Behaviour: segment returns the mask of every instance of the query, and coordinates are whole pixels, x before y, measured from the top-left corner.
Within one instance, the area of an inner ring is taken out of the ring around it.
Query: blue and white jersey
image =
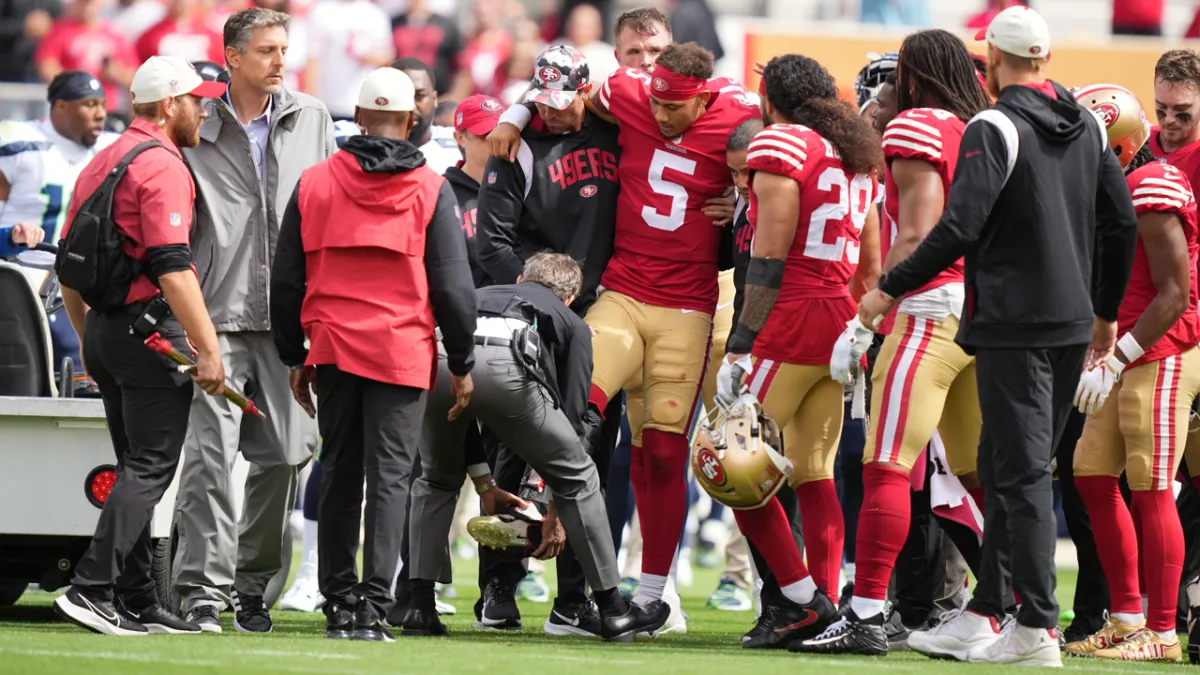
[[[431,139],[419,148],[426,158],[427,166],[440,175],[444,174],[447,169],[456,165],[463,159],[457,143],[454,137],[454,128],[434,125],[430,129]]]

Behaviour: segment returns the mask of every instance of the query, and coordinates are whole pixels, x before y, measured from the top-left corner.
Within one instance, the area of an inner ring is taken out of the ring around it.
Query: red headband
[[[657,65],[653,72],[653,78],[651,82],[651,95],[659,99],[669,101],[684,101],[695,97],[707,88],[707,80],[679,74],[661,65]]]

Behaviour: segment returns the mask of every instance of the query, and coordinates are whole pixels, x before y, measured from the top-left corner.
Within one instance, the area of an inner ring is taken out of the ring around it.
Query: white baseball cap
[[[1025,58],[1046,58],[1050,55],[1051,46],[1049,29],[1044,19],[1035,11],[1023,5],[1017,5],[1008,8],[996,15],[986,28],[980,30],[976,35],[976,40],[986,40],[989,44],[1006,53]]]
[[[179,57],[161,56],[153,56],[143,63],[134,74],[130,88],[134,104],[155,102],[171,97],[176,97],[190,94],[203,98],[218,98],[224,95],[227,84],[204,80],[191,63]]]
[[[415,88],[409,76],[400,69],[389,67],[382,67],[368,74],[362,82],[358,98],[358,107],[364,109],[394,112],[412,112],[415,108]]]

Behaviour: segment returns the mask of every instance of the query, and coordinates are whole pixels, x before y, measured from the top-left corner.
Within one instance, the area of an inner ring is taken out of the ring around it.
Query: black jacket
[[[477,221],[477,206],[480,184],[458,167],[450,167],[443,175],[452,188],[456,198],[474,284],[477,289],[491,284],[491,279],[479,264],[476,241]]]
[[[541,370],[549,385],[554,388],[563,404],[563,410],[578,434],[583,435],[583,419],[591,386],[592,366],[591,332],[587,324],[542,285],[534,283],[491,286],[477,291],[479,317],[503,317],[522,320],[537,326],[543,347],[539,356]]]
[[[1131,269],[1137,236],[1137,220],[1123,172],[1097,119],[1078,104],[1064,88],[1054,82],[1056,100],[1028,86],[1006,86],[994,108],[980,113],[966,127],[948,203],[939,222],[912,255],[879,280],[879,288],[894,298],[916,289],[961,257],[965,257],[966,306],[956,341],[970,354],[977,347],[1051,347],[1091,343],[1094,315],[1115,322]]]
[[[733,278],[735,290],[734,309],[732,325],[736,326],[739,320],[744,298],[745,279],[751,257],[751,245],[754,233],[754,228],[749,221],[749,213],[748,202],[739,196],[735,204],[735,214],[732,224],[723,231],[718,267],[722,271],[733,269]]]
[[[457,375],[467,374],[474,364],[475,292],[469,281],[470,275],[453,192],[448,184],[443,184],[427,230],[424,257],[430,301],[436,322],[442,333],[450,370]],[[300,319],[301,308],[306,292],[306,262],[302,239],[297,184],[283,215],[270,279],[270,312],[273,337],[282,361],[289,366],[303,364],[308,352]],[[362,135],[351,137],[339,151],[352,153],[366,173],[399,173],[415,169],[425,164],[425,158],[417,148],[406,141]],[[364,287],[387,280],[362,279]]]
[[[583,287],[572,308],[582,316],[595,299],[600,278],[612,254],[618,192],[617,163],[619,157],[618,128],[588,113],[580,131],[564,134],[548,134],[537,114],[523,132],[517,163],[494,158],[488,160],[478,200],[477,242],[479,262],[496,284],[512,284],[523,270],[525,260],[543,249],[568,254],[583,267]]]

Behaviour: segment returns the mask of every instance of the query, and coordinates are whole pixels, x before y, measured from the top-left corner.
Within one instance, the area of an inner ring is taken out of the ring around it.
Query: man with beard
[[[435,125],[434,120],[438,104],[438,94],[434,84],[435,78],[432,68],[422,60],[412,57],[406,57],[393,62],[392,67],[404,71],[413,82],[415,89],[415,119],[410,140],[425,156],[428,166],[439,174],[444,174],[447,169],[456,165],[462,158],[453,128]]]
[[[76,178],[97,153],[115,140],[119,135],[102,131],[106,116],[104,91],[99,81],[83,71],[74,70],[61,73],[53,79],[46,92],[51,112],[48,117],[37,121],[8,121],[0,123],[0,257],[17,256],[34,288],[39,288],[54,260],[49,253],[26,250],[44,240],[55,244],[61,236],[67,207],[71,200]],[[66,321],[52,315],[49,320],[55,368],[69,355],[74,362],[74,372],[80,373],[80,383],[85,383],[78,339]]]
[[[281,216],[303,170],[330,156],[336,148],[333,124],[325,105],[313,97],[285,90],[283,80],[290,17],[270,9],[250,8],[233,14],[224,25],[225,58],[229,73],[228,92],[204,102],[209,116],[200,129],[201,143],[184,151],[197,186],[196,262],[209,311],[217,331],[233,386],[250,391],[268,419],[244,419],[241,410],[224,399],[201,397],[194,399],[175,519],[180,532],[174,579],[186,616],[207,631],[220,632],[219,612],[232,602],[238,631],[269,632],[273,626],[264,599],[267,583],[280,571],[289,511],[294,504],[298,470],[311,458],[316,442],[316,427],[295,402],[288,387],[288,374],[271,339],[268,303],[269,272]],[[228,471],[240,451],[249,463],[240,524],[236,514]]]
[[[194,185],[178,149],[195,146],[199,141],[199,127],[208,114],[200,99],[222,96],[225,85],[204,81],[185,60],[169,57],[152,57],[135,73],[131,87],[135,119],[127,131],[93,160],[79,177],[68,214],[67,236],[79,211],[98,189],[107,189],[114,225],[128,242],[123,254],[141,263],[141,272],[129,279],[124,299],[113,307],[89,308],[78,291],[64,285],[62,291],[68,317],[83,342],[88,364],[101,392],[120,475],[100,514],[91,546],[77,565],[70,589],[54,601],[58,615],[91,631],[107,635],[130,636],[157,633],[201,633],[200,626],[182,621],[158,604],[155,584],[151,577],[150,523],[153,511],[174,477],[181,454],[194,390],[192,381],[213,397],[222,393],[225,374],[219,343],[192,266],[189,239],[195,196]],[[172,314],[155,325],[160,335],[186,354],[192,342],[198,354],[196,372],[191,376],[178,372],[167,359],[146,348],[133,327],[159,295],[164,296]],[[92,214],[97,205],[89,202],[84,214]],[[111,172],[118,184],[105,183]],[[120,283],[110,276],[109,285]]]
[[[1152,127],[1148,146],[1155,156],[1164,159],[1184,172],[1192,185],[1196,185],[1200,177],[1200,53],[1186,49],[1176,49],[1164,53],[1156,64],[1154,85],[1155,109],[1158,126]]]

